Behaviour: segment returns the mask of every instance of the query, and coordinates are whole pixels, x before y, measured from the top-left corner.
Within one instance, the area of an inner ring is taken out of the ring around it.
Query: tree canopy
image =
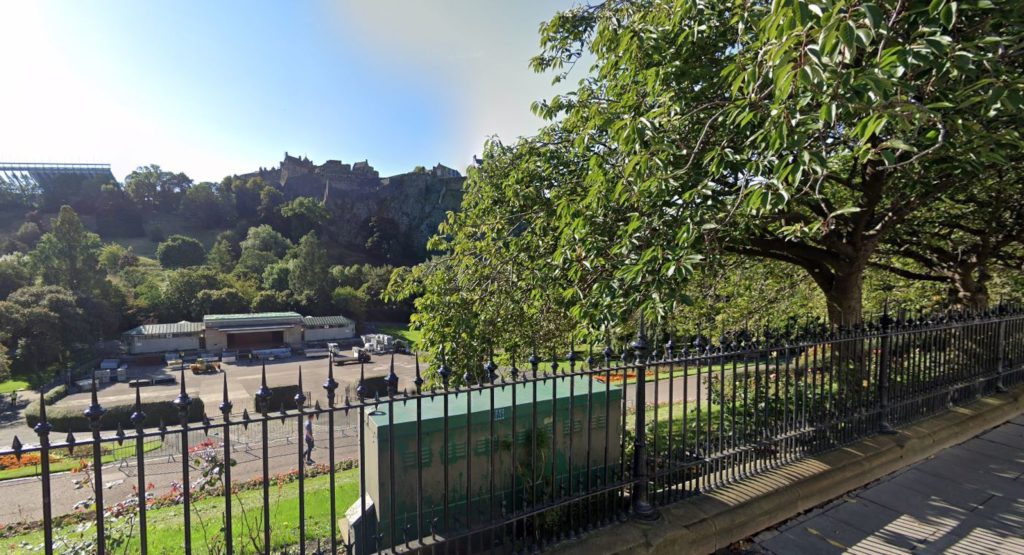
[[[492,139],[466,181],[461,212],[449,215],[430,247],[441,255],[410,270],[395,272],[389,291],[392,299],[417,297],[415,320],[430,347],[492,343],[515,349],[566,341],[566,337],[613,338],[640,312],[665,326],[703,304],[690,278],[744,265],[726,260],[772,260],[770,276],[787,267],[804,275],[822,295],[824,312],[833,324],[856,324],[864,317],[864,284],[872,265],[901,266],[910,256],[906,250],[896,260],[886,245],[905,243],[916,228],[945,237],[958,216],[951,203],[986,219],[976,201],[1003,187],[1006,196],[1023,196],[1016,174],[1024,100],[1021,17],[1012,3],[936,0],[831,0],[780,2],[651,0],[586,4],[558,13],[541,28],[540,52],[531,63],[538,72],[553,72],[557,82],[579,76],[578,86],[533,108],[550,123],[537,134],[508,144]],[[1014,227],[1006,242],[1018,245],[1022,223],[1004,216]],[[472,352],[459,364],[478,365],[482,352]]]
[[[53,222],[51,230],[42,236],[36,248],[31,255],[34,266],[45,284],[60,286],[75,292],[88,293],[96,289],[103,278],[103,273],[99,266],[99,255],[101,244],[99,236],[87,230],[73,209],[68,206],[62,206],[58,216]]]
[[[180,235],[173,235],[160,243],[157,249],[157,257],[161,265],[166,268],[177,268],[202,265],[206,260],[206,252],[201,242],[193,238]]]

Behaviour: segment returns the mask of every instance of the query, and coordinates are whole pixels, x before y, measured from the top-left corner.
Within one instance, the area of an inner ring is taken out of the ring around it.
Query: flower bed
[[[35,466],[41,464],[41,455],[38,453],[28,453],[23,455],[19,458],[14,455],[10,455],[0,456],[0,470],[7,470],[20,468],[28,466]],[[60,457],[52,453],[49,456],[49,462],[54,463],[60,460]]]

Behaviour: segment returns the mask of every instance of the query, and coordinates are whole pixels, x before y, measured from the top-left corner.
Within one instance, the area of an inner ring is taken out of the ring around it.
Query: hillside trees
[[[43,383],[54,369],[63,369],[72,359],[73,353],[101,336],[100,330],[89,322],[89,318],[73,292],[59,286],[28,286],[15,291],[4,301],[0,301],[0,330],[4,330],[2,339],[9,347],[18,350],[13,364],[24,374]]]
[[[30,270],[30,261],[27,255],[19,253],[15,253],[2,256],[0,256],[0,299],[5,299],[14,291],[29,284],[33,277]]]
[[[301,239],[291,254],[293,258],[290,271],[287,277],[290,290],[304,305],[317,308],[324,312],[324,305],[329,299],[331,288],[327,252],[315,234],[311,232]]]
[[[207,264],[212,267],[224,273],[230,273],[234,268],[237,258],[235,250],[227,239],[221,238],[216,241],[210,250],[207,255]]]
[[[491,140],[486,147],[483,166],[469,170],[461,211],[450,214],[429,246],[443,254],[410,269],[399,268],[393,274],[384,299],[391,301],[413,300],[416,310],[412,320],[423,332],[422,346],[432,354],[447,346],[448,364],[460,374],[466,371],[477,372],[491,345],[519,353],[522,361],[535,346],[544,357],[567,350],[566,338],[575,331],[605,334],[619,317],[610,306],[633,301],[625,282],[616,282],[611,274],[616,253],[605,250],[606,261],[592,265],[589,282],[581,282],[575,291],[565,268],[577,259],[556,256],[563,233],[557,225],[563,188],[581,183],[589,165],[566,148],[555,148],[561,139],[548,128],[535,138],[508,145]],[[660,279],[661,273],[637,275],[629,281],[641,290],[647,279]],[[586,302],[590,292],[614,301],[602,308]],[[614,214],[600,215],[603,225],[618,226]],[[582,330],[583,313],[594,325]],[[602,292],[589,289],[592,285],[609,288]]]
[[[199,304],[200,293],[206,290],[219,290],[224,288],[228,285],[222,277],[213,269],[201,266],[181,269],[170,272],[162,289],[160,304],[162,321],[178,321],[184,319],[200,319],[204,316],[203,308]]]
[[[119,183],[108,183],[101,187],[96,203],[97,232],[106,237],[136,237],[144,235],[142,216],[139,210],[133,203]]]
[[[233,212],[229,210],[215,190],[213,183],[203,182],[188,188],[181,199],[180,210],[183,216],[189,218],[205,228],[213,228],[231,220]]]
[[[139,207],[143,209],[156,210],[167,213],[172,213],[178,209],[182,198],[192,185],[191,179],[183,173],[175,173],[166,171],[156,164],[138,167],[126,177],[124,189],[130,199]]]
[[[156,254],[161,266],[168,268],[178,268],[202,265],[206,260],[206,251],[202,244],[196,239],[180,235],[173,235],[159,244]]]
[[[98,236],[86,229],[77,215],[69,206],[63,206],[60,210],[58,217],[53,221],[51,230],[42,236],[36,248],[30,255],[35,271],[41,278],[44,284],[60,286],[80,294],[87,294],[96,290],[104,279],[98,260],[101,242]]]
[[[279,207],[280,214],[285,218],[290,230],[291,239],[299,239],[310,233],[318,230],[330,219],[331,213],[320,201],[307,197],[299,197]]]

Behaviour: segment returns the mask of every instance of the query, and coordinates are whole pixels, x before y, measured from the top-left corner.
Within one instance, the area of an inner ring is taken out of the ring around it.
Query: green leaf
[[[861,7],[865,14],[871,28],[877,30],[883,24],[883,14],[881,9],[877,5],[868,3]]]
[[[951,29],[955,23],[957,7],[957,2],[951,2],[940,9],[939,16],[940,21],[946,29]]]
[[[910,145],[899,139],[893,138],[883,143],[879,148],[892,148],[908,152],[917,152],[917,149]]]
[[[848,21],[848,22],[840,27],[840,39],[845,47],[852,53],[856,50],[856,28],[853,23]]]
[[[830,103],[822,106],[820,113],[820,118],[823,123],[834,124],[836,119],[836,108],[835,104]]]

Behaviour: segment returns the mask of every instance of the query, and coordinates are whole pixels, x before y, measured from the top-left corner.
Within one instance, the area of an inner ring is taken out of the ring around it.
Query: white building
[[[127,331],[122,334],[123,341],[129,354],[144,354],[199,350],[205,325],[201,322],[182,321],[174,324],[146,324]]]

